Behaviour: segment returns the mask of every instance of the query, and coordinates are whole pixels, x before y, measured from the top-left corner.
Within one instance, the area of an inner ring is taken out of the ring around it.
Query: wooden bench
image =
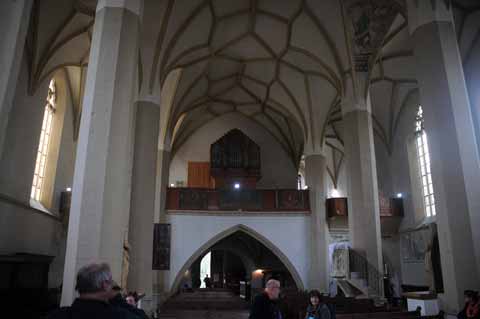
[[[400,319],[419,318],[421,317],[418,311],[405,312],[379,312],[363,313],[341,314],[336,314],[336,319]]]

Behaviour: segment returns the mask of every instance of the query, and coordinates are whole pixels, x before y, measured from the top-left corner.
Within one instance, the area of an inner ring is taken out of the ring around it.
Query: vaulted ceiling
[[[330,152],[329,172],[334,180],[343,159],[343,134],[340,98],[351,69],[345,33],[345,18],[342,12],[342,1],[334,0],[317,1],[313,0],[231,0],[145,0],[141,31],[141,42],[139,67],[141,92],[153,94],[165,85],[172,71],[182,69],[170,104],[161,107],[168,108],[166,126],[174,152],[200,127],[215,118],[230,112],[236,112],[260,124],[273,135],[297,166],[302,154],[317,151],[325,145]],[[62,69],[67,72],[78,126],[81,110],[81,101],[94,21],[96,0],[35,1],[26,50],[30,72],[30,88],[32,92],[56,71]],[[371,76],[371,93],[375,132],[390,152],[393,148],[397,124],[405,105],[418,102],[412,46],[405,14],[399,13],[386,37]],[[471,59],[474,46],[480,41],[480,7],[477,0],[454,0],[455,20],[460,49],[465,62]]]
[[[322,147],[325,129],[342,92],[345,71],[349,68],[340,1],[306,1],[298,0],[284,1],[266,0],[252,1],[248,0],[228,1],[215,0],[181,1],[170,0],[163,10],[164,19],[156,44],[149,86],[153,87],[158,77],[161,84],[172,69],[183,68],[182,74],[173,103],[169,127],[170,131],[181,121],[174,138],[173,149],[180,147],[186,139],[200,127],[215,118],[229,112],[237,112],[259,123],[275,137],[296,164],[304,150],[317,150]]]

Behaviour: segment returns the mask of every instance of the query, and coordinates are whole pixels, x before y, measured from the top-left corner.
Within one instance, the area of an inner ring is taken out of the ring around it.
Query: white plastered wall
[[[298,275],[304,287],[298,287],[308,289],[309,248],[310,230],[310,216],[283,216],[277,215],[273,218],[269,216],[246,215],[236,216],[209,216],[170,214],[168,219],[171,224],[171,263],[168,278],[168,288],[175,289],[174,284],[180,272],[185,271],[184,267],[192,256],[203,252],[198,251],[213,238],[222,233],[238,226],[250,229],[259,234],[267,240],[281,252],[289,261]]]

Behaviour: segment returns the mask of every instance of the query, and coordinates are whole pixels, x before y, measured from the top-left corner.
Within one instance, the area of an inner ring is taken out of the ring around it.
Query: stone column
[[[326,187],[325,183],[326,165],[326,158],[322,155],[316,154],[314,155],[307,155],[305,159],[305,180],[309,190],[310,203],[311,209],[311,259],[309,281],[310,288],[315,289],[319,289],[321,292],[328,293],[328,228],[326,216]]]
[[[171,155],[170,151],[166,149],[157,149],[157,166],[156,177],[155,210],[155,223],[163,223],[167,222],[166,210],[165,209],[168,183],[169,181],[169,169],[170,165]]]
[[[344,133],[344,146],[348,179],[348,219],[350,238],[353,249],[358,253],[365,256],[369,264],[378,270],[379,279],[369,278],[370,282],[377,284],[377,286],[369,285],[369,293],[376,295],[383,295],[381,278],[383,270],[383,261],[381,241],[377,172],[370,102],[369,98],[362,98],[362,94],[346,98],[342,101]]]
[[[428,138],[431,161],[431,168],[441,252],[441,260],[447,311],[458,311],[463,304],[463,290],[480,288],[479,268],[480,262],[480,163],[472,116],[452,15],[452,8],[450,2],[436,0],[430,1],[412,1],[408,0],[409,27],[414,43],[415,63],[425,121],[425,128]]]
[[[6,134],[9,113],[12,107],[14,96],[21,64],[23,60],[23,54],[33,0],[18,0],[0,1],[0,30],[2,30],[0,37],[0,156],[3,150],[4,141]]]
[[[346,26],[347,44],[352,67],[350,78],[345,81],[346,86],[342,100],[342,108],[345,142],[345,153],[348,177],[348,217],[350,236],[352,246],[357,253],[365,256],[369,264],[368,281],[369,294],[383,297],[383,264],[379,210],[378,187],[374,141],[371,114],[371,104],[368,91],[371,72],[378,53],[389,30],[395,19],[403,9],[399,2],[378,0],[364,1],[342,0]],[[365,31],[368,35],[368,42],[363,37]],[[372,266],[377,271],[370,271]],[[376,26],[374,32],[370,32]]]
[[[138,291],[146,294],[143,304],[144,309],[148,312],[151,308],[153,289],[152,254],[153,250],[153,228],[155,213],[155,186],[156,180],[155,176],[157,161],[157,152],[159,131],[160,107],[150,102],[139,101],[137,105],[133,168],[132,175],[132,190],[130,210],[129,237],[129,241],[131,246],[130,261],[130,274],[128,280],[128,289],[132,291]]]
[[[133,148],[134,107],[133,102],[137,72],[139,29],[139,20],[142,4],[142,0],[99,0],[97,8],[88,68],[76,160],[69,225],[62,297],[62,305],[69,305],[74,297],[74,287],[76,272],[82,266],[90,262],[107,262],[111,266],[114,280],[121,282],[123,242],[128,229],[130,203]]]

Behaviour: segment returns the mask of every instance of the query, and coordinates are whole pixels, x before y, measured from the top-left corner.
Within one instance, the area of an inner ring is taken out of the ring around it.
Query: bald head
[[[274,279],[269,279],[266,284],[265,291],[269,298],[269,299],[273,300],[278,299],[278,298],[280,291],[280,283],[278,280]]]

